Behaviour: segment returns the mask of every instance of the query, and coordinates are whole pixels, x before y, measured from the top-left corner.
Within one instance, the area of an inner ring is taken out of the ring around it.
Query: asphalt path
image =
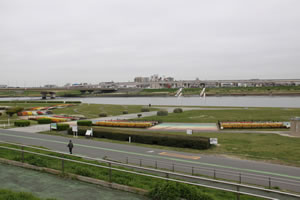
[[[104,158],[117,161],[133,163],[144,166],[149,166],[173,170],[180,172],[191,173],[198,174],[239,181],[241,177],[243,183],[248,183],[268,186],[271,179],[271,186],[277,186],[283,189],[287,189],[291,191],[300,191],[300,168],[247,160],[236,159],[223,156],[219,156],[171,151],[153,148],[140,147],[133,144],[124,144],[103,142],[90,139],[85,139],[71,138],[74,144],[73,154],[78,155],[82,155],[97,158]],[[0,129],[0,140],[28,145],[42,146],[55,151],[68,152],[67,144],[70,138],[58,136]]]

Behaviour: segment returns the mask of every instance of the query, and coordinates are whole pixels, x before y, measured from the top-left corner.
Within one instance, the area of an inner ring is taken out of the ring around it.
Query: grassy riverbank
[[[0,189],[0,199],[2,200],[45,200],[35,196],[31,193],[23,192],[18,192],[10,190],[4,189]],[[56,199],[48,198],[46,200],[54,200]]]
[[[155,116],[147,117],[140,119],[133,119],[136,120],[148,120],[152,121],[173,122],[200,123],[215,123],[219,121],[289,121],[293,117],[300,116],[300,108],[255,108],[252,107],[248,108],[240,108],[224,109],[220,108],[219,110],[193,110],[185,111],[182,113],[171,113],[167,116]]]
[[[155,188],[157,184],[165,182],[165,181],[149,177],[112,170],[112,182],[120,184],[139,188],[147,190],[151,190]],[[64,161],[64,173],[70,173],[85,176],[102,180],[109,181],[109,170],[93,166],[88,166],[83,164],[70,162],[71,161]],[[61,161],[53,158],[46,158],[42,156],[35,155],[31,155],[28,153],[24,153],[24,162],[32,165],[54,169],[61,170]],[[199,187],[197,187],[200,192],[206,194],[210,196],[215,200],[230,200],[235,198],[235,195],[232,193],[219,191],[219,190],[210,189]],[[20,161],[21,157],[20,153],[12,150],[1,149],[0,153],[0,157],[6,159]],[[101,163],[95,161],[91,161],[85,160],[79,157],[73,156],[64,156],[64,157],[73,160],[100,165],[107,167],[107,164]],[[38,152],[55,156],[61,157],[62,156],[56,153],[51,153],[40,150],[29,149],[31,151]],[[257,200],[260,198],[248,197],[250,196],[241,195],[241,200]],[[17,148],[13,145],[8,145],[0,144],[6,146]],[[115,168],[130,170],[122,167],[117,167]],[[25,148],[26,151],[30,148]]]

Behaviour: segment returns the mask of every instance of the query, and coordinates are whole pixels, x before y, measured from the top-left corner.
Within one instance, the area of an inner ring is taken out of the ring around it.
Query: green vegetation
[[[28,120],[18,120],[14,122],[14,125],[17,127],[21,127],[30,126],[30,121]]]
[[[115,183],[121,184],[144,189],[149,190],[153,190],[159,184],[167,184],[167,181],[160,180],[153,178],[138,175],[134,174],[130,174],[112,170],[112,177],[111,181]],[[110,170],[93,166],[88,166],[83,164],[70,162],[71,161],[64,161],[64,172],[69,173],[81,175],[106,181],[109,181],[109,171]],[[53,158],[47,158],[42,156],[25,153],[24,156],[24,162],[32,165],[54,169],[61,170],[61,161]],[[230,200],[235,198],[235,194],[207,188],[197,187],[197,191],[203,194],[210,194],[211,198],[215,200]],[[0,157],[11,160],[21,161],[21,157],[20,153],[12,150],[1,149],[0,153]],[[87,163],[91,163],[105,166],[109,166],[106,164],[95,161],[85,160],[79,157],[67,155],[64,155],[65,158],[73,160],[81,161]],[[33,149],[26,147],[23,149],[32,151],[59,157],[61,157],[61,155],[57,153],[51,153],[40,150]],[[241,200],[258,200],[258,198],[242,195],[240,197]],[[188,188],[192,186],[184,186],[185,190],[193,191],[194,188],[190,189]],[[0,144],[2,146],[7,146],[15,148],[20,148],[13,145],[8,145]],[[116,167],[120,169],[124,169],[126,168],[120,167]],[[180,190],[184,190],[181,187]]]
[[[79,120],[78,122],[77,120],[77,125],[80,126],[92,126],[92,121],[88,120]]]
[[[141,112],[149,112],[150,110],[150,109],[146,107],[142,107],[144,108],[141,108]]]
[[[70,126],[69,124],[57,123],[57,131],[61,131],[68,130]]]
[[[116,129],[100,127],[93,127],[93,137],[104,138],[115,140],[128,141],[129,137],[131,137],[131,141],[133,142],[147,144],[152,144],[164,146],[170,146],[183,148],[198,149],[208,149],[210,146],[208,137],[195,137],[197,136],[192,137],[184,135],[174,135],[160,132],[160,133],[156,132],[142,131],[144,132],[139,131],[129,130],[125,128],[124,129],[120,128]],[[79,127],[78,131],[78,135],[84,136],[88,127]],[[72,134],[71,129],[68,134]]]
[[[53,110],[54,115],[55,114],[80,114],[85,116],[88,118],[95,118],[99,117],[99,113],[105,112],[109,116],[121,115],[123,114],[123,110],[128,110],[129,113],[137,113],[141,111],[142,106],[138,105],[120,105],[100,104],[79,104],[81,105],[71,107]],[[154,110],[156,109],[151,109]]]
[[[300,108],[246,108],[248,109],[240,108],[232,108],[234,109],[206,110],[194,110],[186,111],[182,113],[171,113],[167,116],[157,116],[145,117],[139,120],[159,121],[166,122],[175,122],[198,123],[216,123],[219,121],[290,121],[291,117],[300,116]],[[133,120],[138,120],[137,118]]]
[[[38,119],[37,120],[38,124],[48,124],[52,123],[52,120],[49,118],[40,118]]]
[[[30,193],[24,192],[17,192],[10,190],[4,189],[0,189],[0,199],[3,200],[44,200],[42,199],[37,197]],[[55,200],[51,198],[52,199],[47,198],[46,200]]]
[[[184,184],[171,182],[163,182],[158,184],[150,191],[149,196],[154,200],[179,200],[183,199],[192,200],[213,200],[213,197],[210,195],[205,193],[196,187],[194,186],[188,186]]]
[[[183,111],[183,109],[181,108],[175,108],[173,111],[173,113],[182,113]]]
[[[105,112],[103,112],[99,114],[99,117],[107,117],[107,113]]]
[[[272,95],[281,94],[300,94],[300,86],[275,86],[271,87],[234,87],[230,88],[228,87],[210,88],[206,88],[206,94],[209,95],[267,95],[274,94]],[[168,95],[173,96],[176,94],[177,89],[169,88],[171,89],[164,88],[162,89],[146,89],[142,90],[139,94],[149,94],[161,94],[163,93]],[[183,92],[183,95],[199,95],[202,89],[203,88],[184,88],[182,92]]]
[[[6,114],[10,116],[11,118],[14,114],[18,114],[17,113],[22,111],[24,108],[20,107],[11,107],[13,108],[8,108],[10,109],[6,110]]]
[[[168,115],[168,111],[166,110],[160,110],[158,111],[157,112],[157,116],[167,116]]]

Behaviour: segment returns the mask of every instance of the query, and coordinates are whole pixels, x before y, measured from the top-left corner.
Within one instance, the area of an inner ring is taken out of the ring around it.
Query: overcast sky
[[[148,76],[155,74],[175,77],[176,80],[189,79],[240,79],[263,78],[300,78],[300,0],[144,0],[37,0],[0,0],[0,84],[4,84],[24,86],[37,86],[45,84],[58,84],[82,82],[97,83],[104,81],[132,81],[135,76]]]

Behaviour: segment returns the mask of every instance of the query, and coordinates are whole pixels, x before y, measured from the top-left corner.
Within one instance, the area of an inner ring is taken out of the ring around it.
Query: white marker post
[[[131,143],[131,136],[129,136],[129,143]]]

